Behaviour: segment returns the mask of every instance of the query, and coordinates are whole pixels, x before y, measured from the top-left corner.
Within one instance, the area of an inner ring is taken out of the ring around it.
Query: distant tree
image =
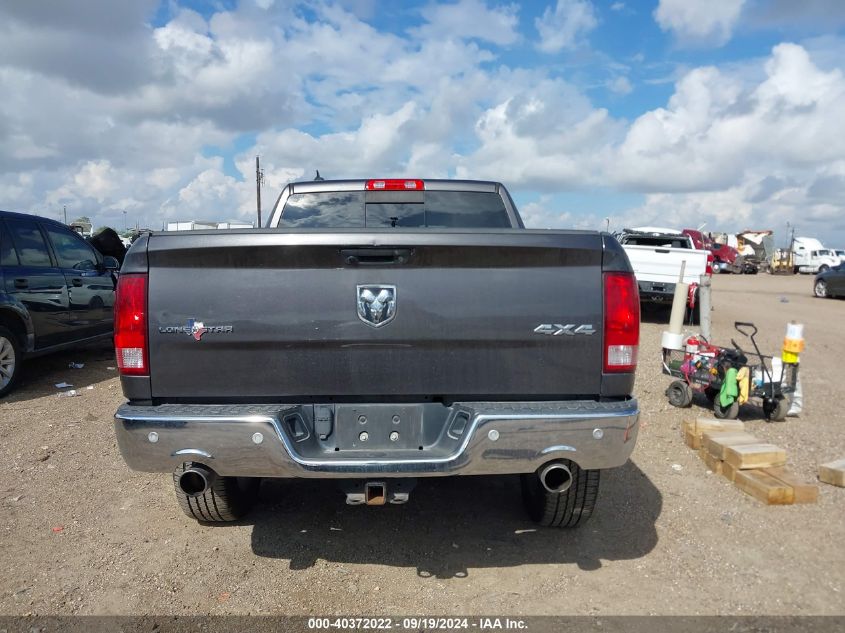
[[[105,226],[101,226],[93,230],[92,235],[93,236],[95,236],[99,234],[110,227]]]
[[[86,216],[81,216],[75,219],[74,222],[84,223],[91,224],[90,218]]]

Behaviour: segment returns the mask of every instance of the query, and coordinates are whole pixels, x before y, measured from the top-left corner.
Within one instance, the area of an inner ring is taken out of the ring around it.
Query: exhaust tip
[[[203,467],[195,466],[184,471],[179,477],[178,484],[181,490],[187,495],[193,497],[199,496],[205,493],[212,485],[215,477],[215,473],[209,469]]]
[[[572,474],[569,468],[565,464],[557,462],[553,462],[543,466],[539,472],[539,478],[541,483],[546,490],[551,493],[562,493],[570,488],[572,481]]]

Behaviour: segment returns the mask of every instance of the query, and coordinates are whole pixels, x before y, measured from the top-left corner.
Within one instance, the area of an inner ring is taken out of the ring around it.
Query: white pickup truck
[[[627,254],[637,279],[641,302],[671,303],[674,296],[675,286],[679,279],[683,262],[685,262],[683,280],[693,288],[688,301],[688,317],[697,320],[698,314],[697,288],[701,275],[712,274],[712,266],[713,256],[709,251],[696,249],[690,237],[674,229],[654,227],[641,227],[633,229],[625,229],[616,235],[623,248]]]

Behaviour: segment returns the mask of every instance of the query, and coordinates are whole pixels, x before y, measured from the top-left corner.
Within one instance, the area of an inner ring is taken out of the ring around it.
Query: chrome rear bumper
[[[639,410],[635,399],[616,402],[572,401],[530,403],[508,402],[458,402],[449,407],[437,404],[403,405],[331,405],[336,416],[333,431],[325,440],[315,434],[313,405],[197,405],[121,406],[114,417],[119,448],[129,468],[149,472],[169,472],[185,461],[203,463],[222,476],[341,478],[506,474],[527,473],[554,459],[570,459],[586,470],[621,466],[628,460],[636,442]],[[391,444],[386,440],[390,419],[421,445]],[[366,427],[374,436],[368,445],[355,440]],[[369,416],[370,427],[353,425]],[[415,427],[406,432],[398,418]]]

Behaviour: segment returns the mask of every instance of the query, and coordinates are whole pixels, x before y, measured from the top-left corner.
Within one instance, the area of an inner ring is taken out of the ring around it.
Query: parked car
[[[682,266],[684,271],[683,282],[696,289],[690,293],[685,320],[695,322],[699,321],[698,286],[701,276],[712,274],[714,257],[710,251],[696,248],[693,238],[689,235],[671,228],[649,227],[640,227],[632,229],[624,229],[616,235],[630,261],[638,283],[639,293],[642,302],[670,305],[674,299],[675,286],[679,279]]]
[[[114,414],[117,440],[124,459],[133,470],[171,473],[178,504],[189,517],[208,522],[236,520],[251,507],[261,478],[316,478],[336,481],[350,504],[406,503],[417,477],[521,474],[524,503],[531,518],[543,526],[575,527],[586,522],[596,505],[601,471],[624,465],[635,446],[639,407],[632,393],[637,357],[640,316],[636,281],[624,251],[611,235],[599,232],[526,230],[505,187],[495,182],[402,179],[299,182],[284,187],[266,228],[152,233],[140,237],[127,252],[119,283],[115,341],[123,392],[129,401]]]
[[[117,262],[113,257],[104,257],[70,228],[56,221],[32,215],[0,211],[0,396],[7,394],[14,386],[25,358],[40,355],[99,340],[107,340],[112,336]]]
[[[824,298],[831,297],[845,297],[845,264],[844,263],[820,273],[815,276],[813,289],[816,297]]]

